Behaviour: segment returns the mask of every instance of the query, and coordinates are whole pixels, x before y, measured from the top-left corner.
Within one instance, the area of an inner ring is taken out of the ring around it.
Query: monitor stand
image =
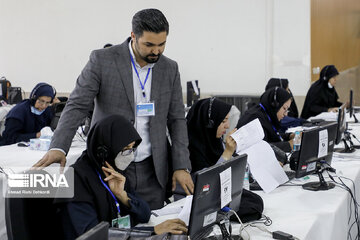
[[[356,150],[353,143],[352,143],[351,139],[349,140],[350,144],[351,145],[348,145],[346,139],[342,139],[342,140],[344,144],[345,148],[336,148],[335,147],[334,152],[343,153],[351,153],[355,151]]]
[[[324,171],[321,166],[321,163],[318,162],[316,165],[316,173],[317,173],[319,178],[319,182],[310,182],[303,185],[302,186],[303,189],[312,191],[327,190],[331,189],[335,187],[335,185],[334,183],[330,183],[325,181],[323,176],[322,173]]]
[[[353,111],[353,115],[355,122],[355,123],[359,123],[359,122],[354,112]]]

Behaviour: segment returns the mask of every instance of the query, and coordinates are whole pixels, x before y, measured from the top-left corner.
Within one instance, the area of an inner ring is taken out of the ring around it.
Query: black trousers
[[[158,209],[164,206],[165,197],[166,193],[166,189],[161,187],[157,179],[155,172],[153,160],[152,156],[151,156],[140,162],[133,162],[129,165],[125,171],[126,176],[127,180],[130,185],[135,191],[137,195],[147,202],[152,210]]]

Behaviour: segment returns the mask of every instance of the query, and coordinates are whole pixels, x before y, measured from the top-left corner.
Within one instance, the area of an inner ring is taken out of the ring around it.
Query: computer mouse
[[[27,147],[30,145],[27,143],[23,142],[19,142],[17,145],[17,146],[22,147]]]

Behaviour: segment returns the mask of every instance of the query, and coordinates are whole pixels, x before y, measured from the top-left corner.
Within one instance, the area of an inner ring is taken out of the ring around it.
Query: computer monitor
[[[354,101],[353,90],[352,88],[350,91],[349,107],[349,112],[350,118],[354,117],[354,122],[357,123],[358,123],[358,120],[355,114],[354,113],[354,104],[353,106]]]
[[[190,217],[188,231],[190,239],[201,239],[209,233],[213,225],[221,220],[222,215],[220,212],[222,208],[221,203],[221,193],[227,191],[227,186],[231,186],[231,200],[229,204],[227,204],[232,210],[237,211],[239,210],[243,186],[244,177],[247,161],[247,155],[245,154],[236,157],[231,160],[210,167],[199,171],[195,173],[195,185]],[[231,169],[231,182],[227,184],[222,183],[219,175],[225,172],[223,171],[230,171],[227,169]]]
[[[308,130],[304,130],[302,134],[301,144],[299,152],[298,151],[297,161],[294,165],[295,174],[296,178],[303,177],[310,174],[316,173],[319,175],[320,181],[316,182],[307,183],[303,185],[304,189],[316,191],[319,190],[326,190],[334,187],[334,185],[325,182],[322,175],[323,167],[330,167],[334,148],[337,131],[338,127],[336,122],[329,122],[323,125],[312,128]]]
[[[108,240],[109,238],[109,223],[104,221],[97,224],[97,225],[86,232],[77,238],[75,239],[78,240]]]
[[[339,144],[342,140],[344,144],[344,147],[342,148],[335,148],[334,150],[335,152],[346,153],[350,153],[355,151],[355,149],[351,140],[351,138],[347,132],[345,131],[347,130],[346,117],[345,111],[346,103],[345,103],[339,107],[338,111],[338,115],[337,122],[338,124],[336,137],[335,144]],[[350,145],[346,142],[349,141]]]
[[[191,107],[196,101],[200,99],[200,89],[198,84],[198,80],[193,80],[195,81],[188,81],[187,84],[187,107]]]
[[[339,107],[338,112],[338,116],[337,120],[338,126],[336,137],[336,144],[339,144],[343,138],[344,133],[346,129],[345,109],[346,105],[345,103]]]

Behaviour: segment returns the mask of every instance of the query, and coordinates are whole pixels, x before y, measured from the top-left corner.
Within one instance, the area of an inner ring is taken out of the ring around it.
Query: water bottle
[[[250,187],[249,182],[249,168],[248,164],[247,164],[245,172],[244,179],[243,188],[247,190],[249,190]]]
[[[296,131],[295,134],[295,136],[293,140],[293,150],[295,151],[299,151],[300,149],[301,142],[301,138],[300,131]]]

